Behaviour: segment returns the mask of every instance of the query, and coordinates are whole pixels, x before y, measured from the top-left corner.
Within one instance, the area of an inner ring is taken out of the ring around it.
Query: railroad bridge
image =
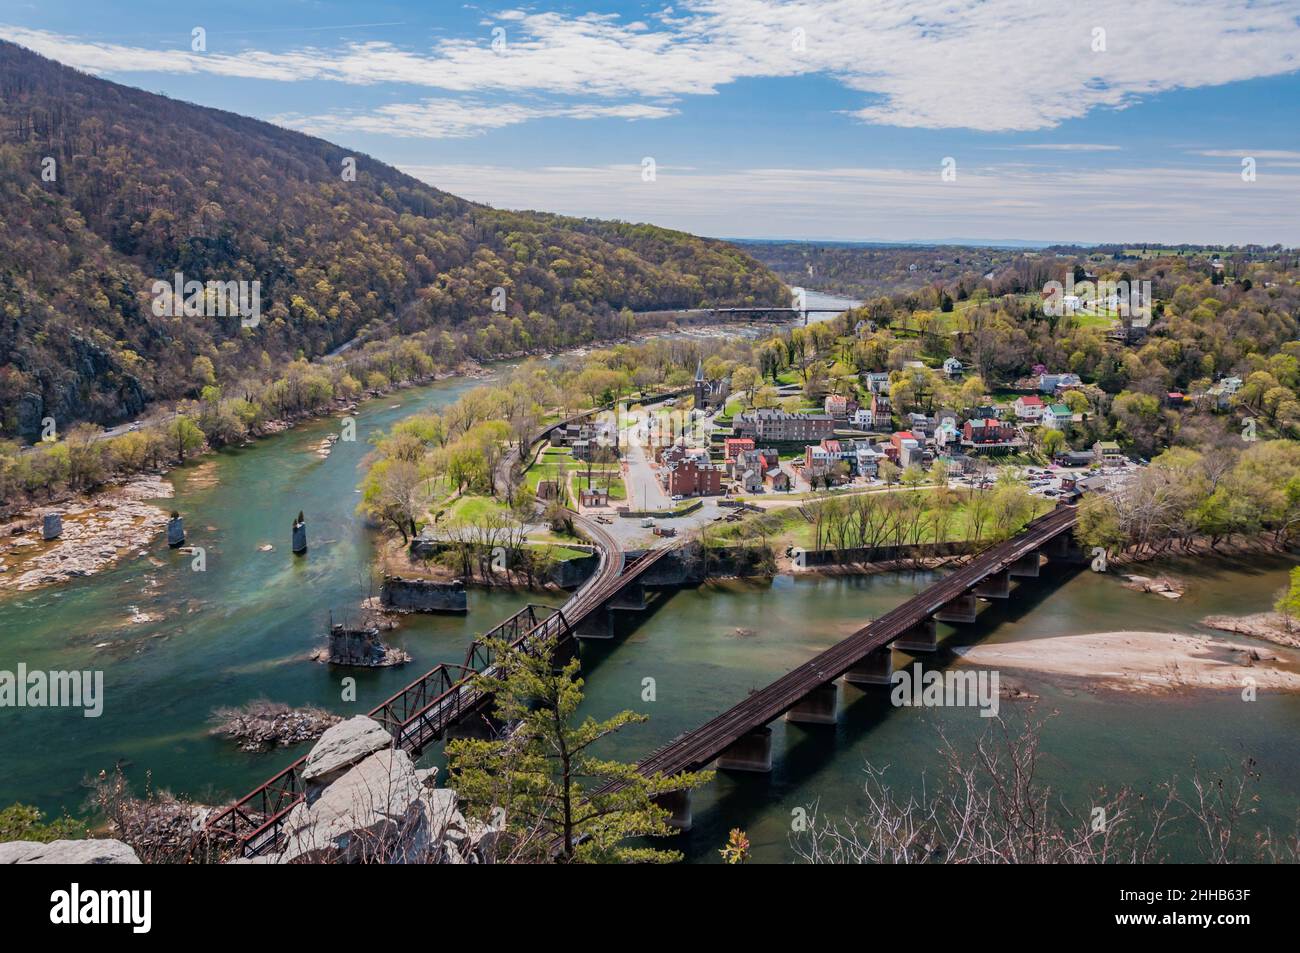
[[[1061,504],[1032,522],[1014,538],[987,549],[968,563],[901,605],[869,623],[835,645],[735,705],[702,726],[675,739],[637,764],[642,775],[667,777],[716,765],[719,770],[768,772],[772,765],[771,723],[782,716],[791,723],[832,725],[838,719],[840,679],[862,687],[891,684],[893,648],[916,654],[938,649],[936,622],[967,624],[975,622],[980,601],[1010,599],[1013,579],[1037,577],[1044,558],[1078,564],[1085,556],[1072,535],[1078,515],[1075,506]],[[674,827],[689,828],[691,820],[689,791],[670,794],[661,803],[671,811]],[[616,783],[605,786],[608,792],[623,786]]]

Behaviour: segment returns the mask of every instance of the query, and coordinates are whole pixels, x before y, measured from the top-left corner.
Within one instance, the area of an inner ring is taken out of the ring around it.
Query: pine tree
[[[484,644],[495,660],[490,673],[477,676],[477,686],[493,697],[495,716],[504,729],[496,740],[456,740],[446,746],[450,784],[465,802],[465,813],[505,828],[505,849],[511,860],[522,862],[577,862],[581,863],[672,862],[681,858],[677,852],[626,844],[630,838],[670,835],[669,812],[654,802],[661,795],[693,788],[711,779],[711,772],[685,773],[667,778],[642,776],[634,765],[601,758],[592,752],[599,742],[628,725],[646,721],[647,717],[627,709],[606,720],[577,719],[583,685],[576,656],[561,668],[553,666],[556,637],[538,637],[527,651],[513,649],[505,642],[489,641]],[[617,786],[611,790],[599,790],[611,781]]]

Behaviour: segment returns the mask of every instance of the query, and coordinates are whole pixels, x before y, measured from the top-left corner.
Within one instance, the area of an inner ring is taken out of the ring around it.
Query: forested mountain
[[[327,353],[361,333],[450,328],[468,335],[479,357],[585,341],[627,326],[619,311],[785,301],[784,288],[773,274],[735,246],[652,226],[493,210],[432,188],[383,163],[322,140],[222,111],[191,105],[82,74],[7,42],[0,42],[0,416],[0,433],[34,435],[42,417],[106,423],[136,414],[151,400],[183,396],[192,389],[190,369],[196,356],[208,356],[222,379],[248,368]],[[260,281],[261,324],[243,329],[237,317],[159,317],[153,311],[153,284],[177,272],[190,281]],[[344,176],[347,158],[355,158],[355,179]]]

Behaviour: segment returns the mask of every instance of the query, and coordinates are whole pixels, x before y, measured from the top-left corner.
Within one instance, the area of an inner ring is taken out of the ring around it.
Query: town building
[[[724,459],[728,461],[732,460],[740,453],[744,451],[751,451],[755,449],[755,443],[753,438],[745,437],[729,437],[724,439]]]
[[[881,392],[873,395],[871,402],[871,411],[873,419],[873,426],[880,429],[888,427],[892,419],[892,405],[889,397]]]
[[[1044,393],[1053,394],[1061,390],[1082,385],[1081,378],[1075,373],[1042,373],[1039,377],[1039,390]]]
[[[889,376],[888,372],[868,372],[865,376],[865,383],[869,393],[876,394],[888,393],[890,385]]]
[[[1049,405],[1045,410],[1041,418],[1044,427],[1062,430],[1066,430],[1073,421],[1073,413],[1067,405],[1060,403]]]
[[[697,368],[693,384],[694,408],[702,410],[707,410],[724,407],[730,392],[730,383],[725,379],[711,380],[705,379],[702,361],[697,362]]]
[[[1025,442],[1014,425],[994,419],[975,419],[966,421],[963,426],[961,445],[966,452],[971,453],[1004,451],[1023,446]]]
[[[760,409],[737,414],[733,421],[733,429],[736,436],[754,438],[757,442],[772,443],[817,441],[832,434],[835,426],[834,419],[828,415],[818,414],[789,413],[773,409]]]
[[[722,494],[723,467],[703,460],[697,454],[686,454],[661,468],[661,476],[666,492],[671,496],[691,497]]]
[[[1046,406],[1043,400],[1036,395],[1022,395],[1015,400],[1013,406],[1016,417],[1021,420],[1036,421],[1042,418]]]
[[[1100,463],[1117,463],[1127,460],[1117,442],[1111,441],[1097,441],[1093,446],[1093,453],[1094,461]]]
[[[942,367],[943,372],[949,379],[953,379],[961,377],[964,371],[964,366],[962,362],[955,357],[951,356],[944,360]]]
[[[850,422],[854,427],[865,430],[871,430],[874,426],[874,414],[870,407],[860,407],[852,415]]]
[[[850,414],[857,410],[858,406],[856,401],[844,395],[832,394],[826,397],[824,403],[824,410],[826,414],[841,420],[846,420]]]

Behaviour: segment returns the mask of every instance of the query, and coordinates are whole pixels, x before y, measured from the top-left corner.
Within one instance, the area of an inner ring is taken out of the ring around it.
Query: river
[[[369,535],[355,514],[360,466],[371,434],[418,410],[445,405],[479,381],[447,381],[362,404],[355,443],[338,442],[329,458],[320,461],[311,449],[340,423],[329,418],[174,470],[175,507],[185,515],[190,543],[207,549],[207,572],[192,572],[190,558],[156,542],[148,559],[133,558],[97,576],[0,600],[0,669],[102,669],[106,699],[102,717],[84,718],[79,709],[3,709],[0,737],[0,806],[19,800],[52,812],[81,810],[85,778],[120,762],[134,783],[214,802],[243,792],[289,762],[296,752],[244,753],[208,734],[212,709],[259,699],[325,706],[346,715],[364,712],[437,661],[461,661],[470,639],[527,601],[557,602],[534,594],[473,591],[468,616],[411,616],[388,638],[415,658],[406,668],[367,671],[332,669],[304,658],[323,638],[330,610],[353,608],[368,591],[373,552]],[[621,627],[617,640],[583,646],[588,710],[600,717],[628,707],[651,716],[611,741],[608,751],[630,761],[722,710],[934,580],[930,573],[903,573],[861,578],[778,578],[769,582],[713,584],[672,594]],[[1253,756],[1262,776],[1261,817],[1289,831],[1300,786],[1300,697],[1264,697],[1247,704],[1231,693],[1152,697],[1100,694],[1031,677],[1040,715],[1052,714],[1043,733],[1044,777],[1085,812],[1090,791],[1127,784],[1146,789],[1197,764],[1212,768]],[[695,829],[672,841],[691,861],[714,862],[730,827],[746,828],[759,860],[788,860],[791,811],[815,804],[832,816],[855,810],[866,760],[890,765],[890,777],[905,790],[936,769],[939,721],[957,743],[968,744],[987,724],[974,709],[891,709],[882,690],[869,697],[849,687],[839,725],[828,729],[774,725],[775,770],[768,776],[725,776],[695,795]],[[953,638],[1003,640],[1118,629],[1193,630],[1205,614],[1261,612],[1284,582],[1290,563],[1279,559],[1246,566],[1215,561],[1166,567],[1191,581],[1189,592],[1179,603],[1123,589],[1115,578],[1082,571],[1065,580],[1035,580],[1005,606],[996,605]],[[289,553],[289,525],[300,508],[308,520],[310,551],[300,559]],[[341,701],[342,677],[357,678],[357,702]],[[655,702],[642,701],[646,678],[654,679]],[[162,619],[134,625],[136,610]]]

